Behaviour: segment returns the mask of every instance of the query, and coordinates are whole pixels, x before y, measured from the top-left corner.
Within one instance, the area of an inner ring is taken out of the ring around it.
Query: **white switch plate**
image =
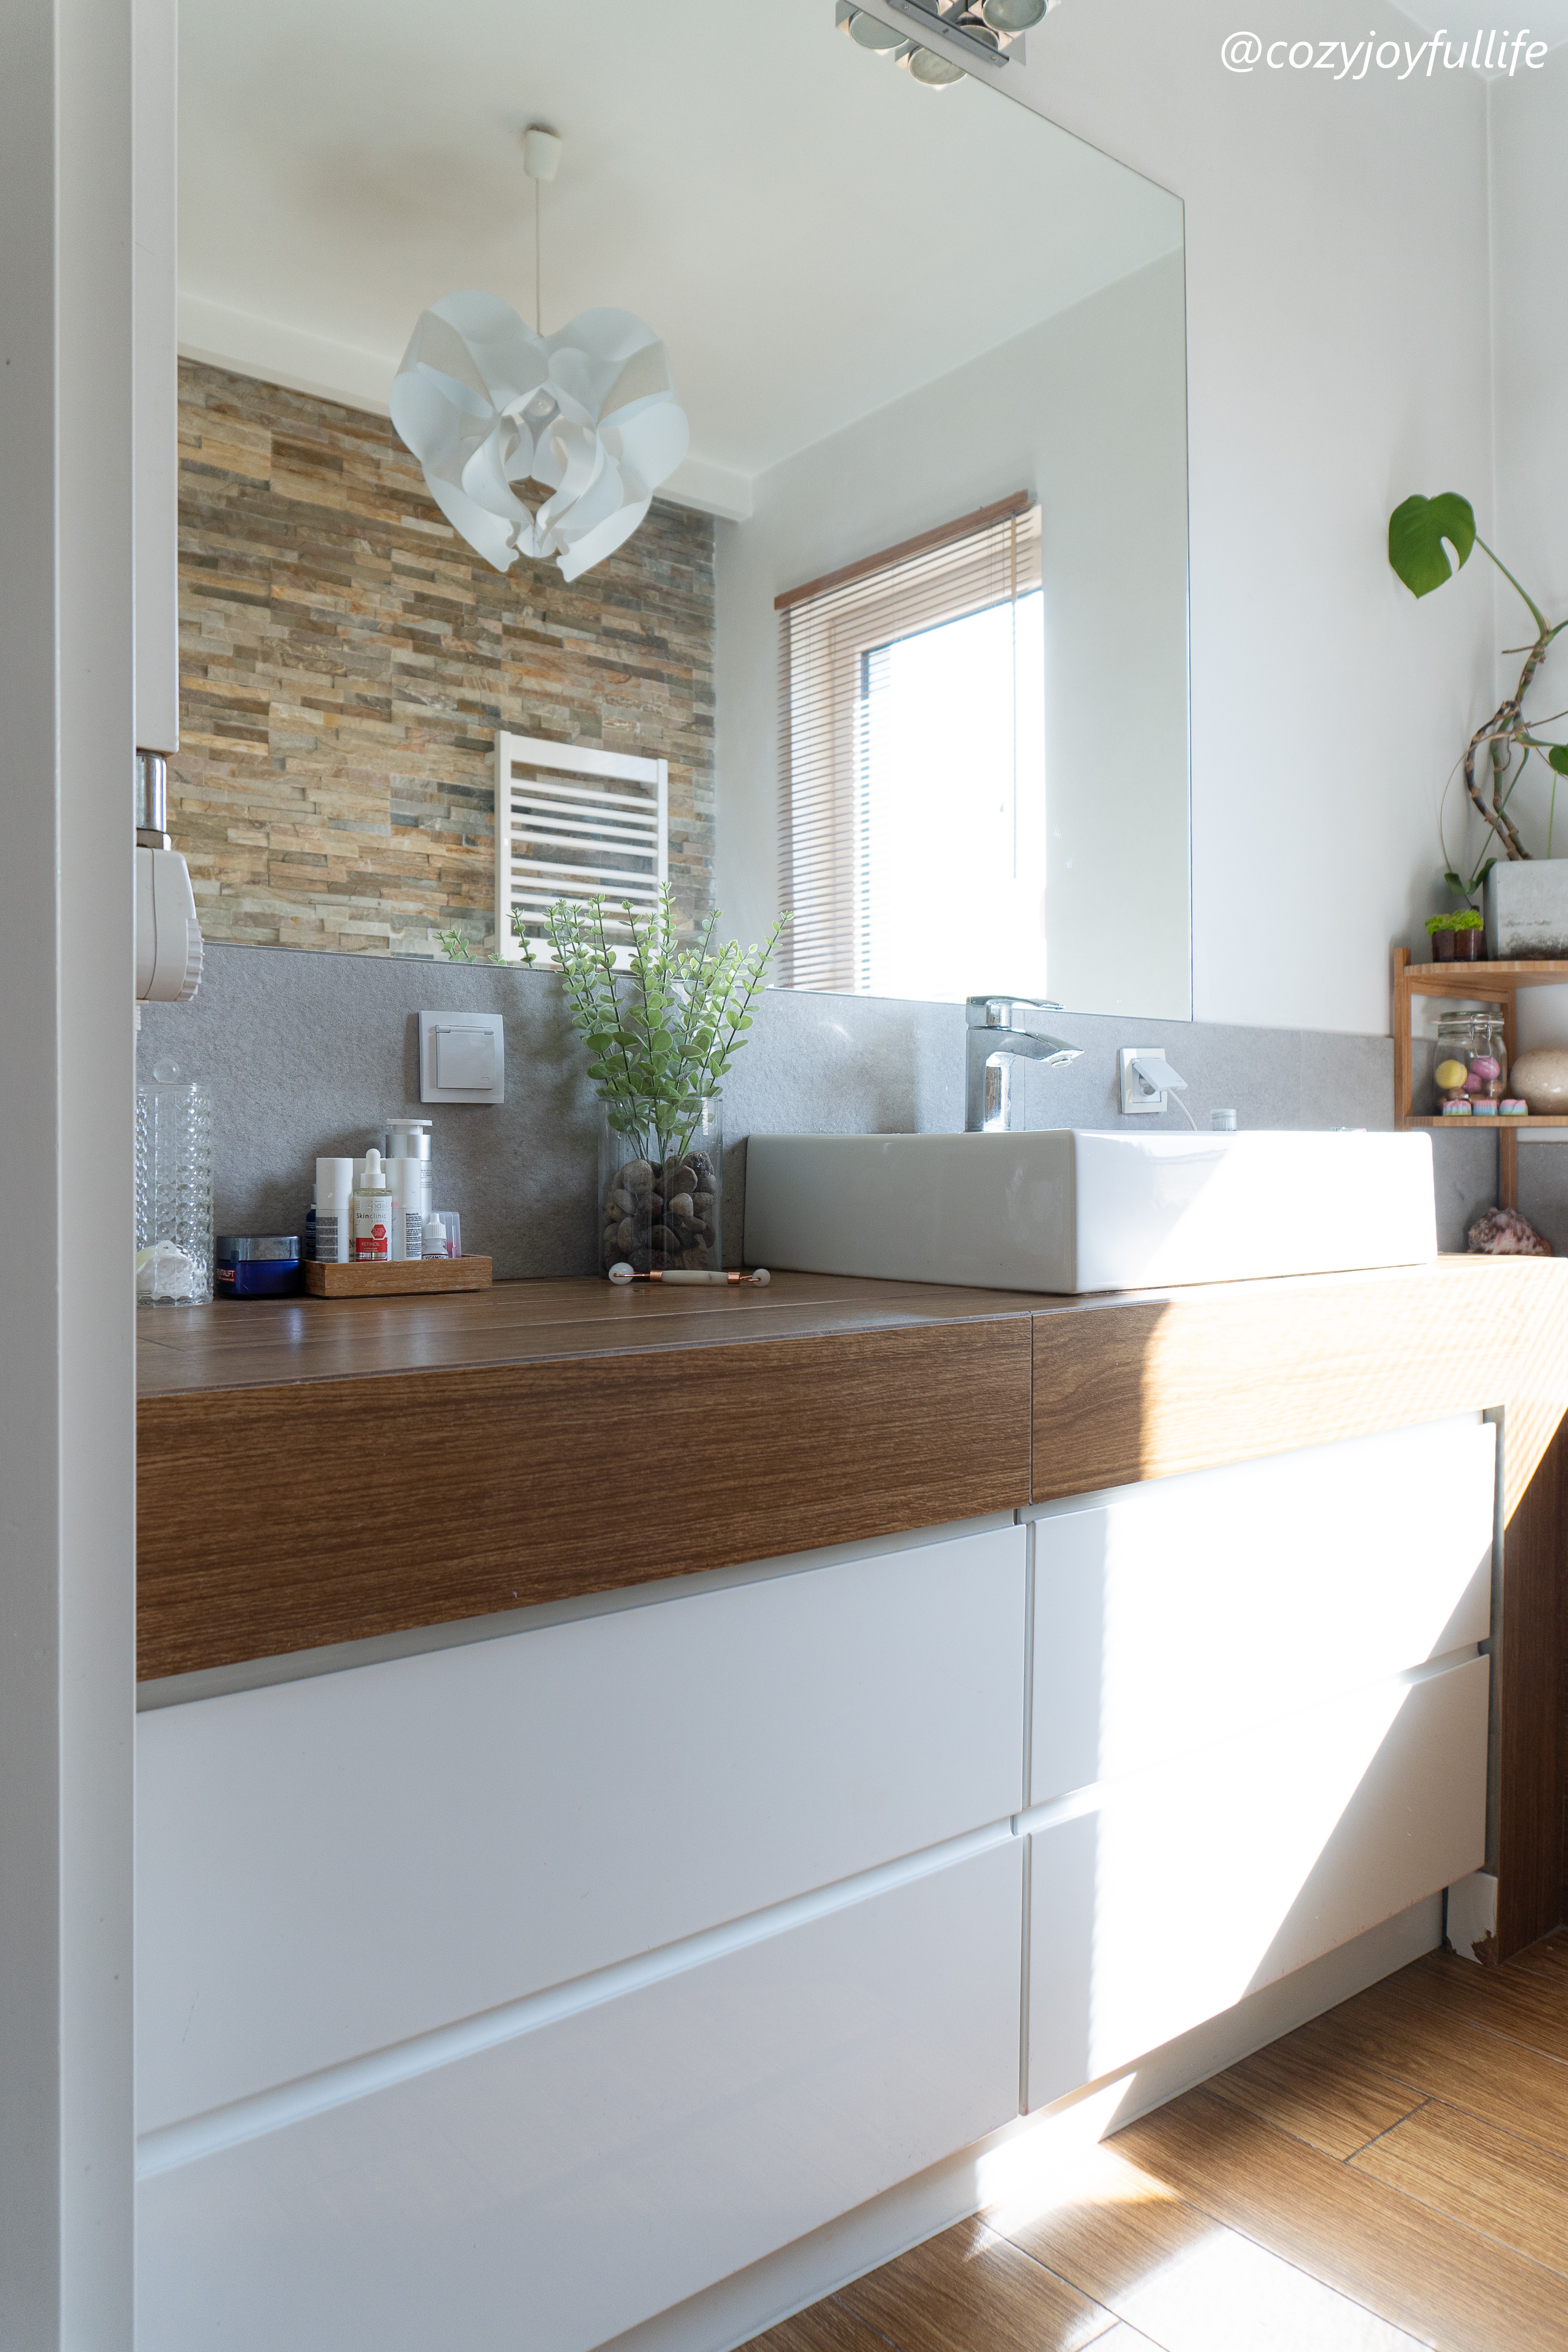
[[[420,1012],[419,1019],[420,1100],[426,1103],[501,1104],[504,1100],[504,1029],[500,1014],[463,1012]],[[477,1085],[443,1082],[455,1067],[466,1076],[478,1076],[485,1065],[474,1057],[483,1050],[482,1040],[493,1055],[489,1083]]]
[[[1144,1097],[1140,1078],[1131,1066],[1134,1057],[1163,1055],[1163,1048],[1134,1046],[1121,1048],[1119,1053],[1120,1102],[1122,1115],[1158,1115],[1167,1109],[1167,1095],[1163,1089],[1150,1097]]]

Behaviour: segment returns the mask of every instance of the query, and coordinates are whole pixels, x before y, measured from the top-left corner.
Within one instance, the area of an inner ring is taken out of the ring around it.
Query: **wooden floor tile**
[[[1263,2049],[1212,2079],[1205,2086],[1217,2096],[1331,2156],[1343,2159],[1399,2121],[1419,2104],[1421,2095],[1369,2072],[1364,2065],[1321,2050],[1311,2053],[1287,2040]]]
[[[1114,2325],[1113,2316],[976,2221],[952,2228],[839,2292],[838,2301],[901,2352],[1070,2352],[1105,2336]]]
[[[945,2232],[757,2340],[748,2352],[1568,2352],[1568,1931],[1558,1932],[1497,1970],[1432,1953],[1123,2131],[1101,2147],[1065,2155],[1055,2177],[1036,2175],[1027,2200]]]
[[[829,2298],[776,2326],[742,2348],[742,2352],[889,2352],[885,2341],[836,2300]]]
[[[1373,1988],[1300,2030],[1289,2039],[1300,2047],[1352,2060],[1495,2125],[1568,2156],[1568,2065],[1510,2040],[1472,2027],[1412,1997],[1396,1978]]]
[[[1509,2038],[1568,2063],[1568,1973],[1548,1976],[1507,1967],[1486,1968],[1451,1955],[1432,1954],[1387,1981],[1415,1998],[1467,2024]]]
[[[1450,2108],[1431,2102],[1352,2159],[1354,2167],[1562,2273],[1568,2273],[1568,2161]]]
[[[1088,2156],[1046,2208],[1028,2217],[1010,2211],[996,2223],[1015,2242],[1170,2352],[1413,2352],[1415,2339],[1282,2258],[1195,2209],[1153,2176],[1104,2147]],[[1094,2352],[1114,2352],[1116,2338],[1099,2338]]]
[[[1508,1969],[1540,1974],[1560,1979],[1568,1979],[1568,1930],[1559,1929],[1514,1956],[1507,1964]]]
[[[1258,2121],[1200,2089],[1118,2133],[1110,2146],[1181,2196],[1441,2352],[1560,2352],[1568,2339],[1568,2282],[1358,2171]],[[1488,2036],[1493,2049],[1510,2048]]]

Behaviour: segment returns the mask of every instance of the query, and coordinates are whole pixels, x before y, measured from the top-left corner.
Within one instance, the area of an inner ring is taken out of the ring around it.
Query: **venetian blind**
[[[1022,494],[776,599],[781,620],[779,717],[781,904],[794,916],[781,943],[779,983],[795,988],[852,992],[868,985],[866,945],[869,928],[868,716],[880,650],[952,620],[1017,601],[1041,585],[1039,509]]]

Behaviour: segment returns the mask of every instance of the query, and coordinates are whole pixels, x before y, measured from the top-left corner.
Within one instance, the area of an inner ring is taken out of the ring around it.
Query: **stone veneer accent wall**
[[[709,516],[661,500],[616,555],[568,585],[554,565],[521,562],[503,576],[472,552],[441,516],[389,420],[206,365],[180,363],[181,752],[170,766],[170,834],[189,862],[204,934],[220,941],[431,956],[433,931],[458,928],[478,948],[494,944],[493,741],[500,729],[668,760],[670,881],[685,919],[710,907],[714,847],[713,525]]]

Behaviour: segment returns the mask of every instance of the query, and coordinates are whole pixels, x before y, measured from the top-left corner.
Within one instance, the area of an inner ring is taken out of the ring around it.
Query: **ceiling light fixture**
[[[869,12],[851,6],[841,12],[839,20],[847,28],[851,38],[858,45],[875,52],[885,52],[908,46],[905,37]]]
[[[420,314],[391,390],[391,416],[402,439],[420,462],[430,495],[464,540],[499,571],[505,572],[521,556],[555,562],[569,582],[616,551],[644,520],[655,490],[678,467],[689,449],[689,421],[675,399],[667,348],[649,327],[630,312],[608,308],[588,311],[549,338],[542,333],[541,184],[555,179],[563,142],[541,125],[523,133],[523,167],[534,184],[535,323],[531,331],[508,303],[479,291],[445,297]],[[548,494],[534,508],[525,503],[512,486],[532,482]]]
[[[1053,0],[979,0],[979,14],[984,24],[998,34],[1017,34],[1028,30],[1042,20]]]
[[[994,68],[1011,60],[1024,61],[1023,33],[1040,23],[1059,0],[886,0],[886,5],[975,60]],[[892,58],[916,79],[930,87],[943,87],[964,77],[962,67],[941,71],[944,53],[907,37],[902,39],[886,21],[853,0],[836,0],[836,24],[861,47]]]
[[[853,0],[837,0],[836,25],[861,47],[893,60],[923,87],[943,88],[964,79],[964,68],[905,36],[866,9],[856,6]]]
[[[965,68],[955,61],[926,47],[910,45],[900,61],[911,79],[923,86],[936,88],[947,87],[965,78]]]

